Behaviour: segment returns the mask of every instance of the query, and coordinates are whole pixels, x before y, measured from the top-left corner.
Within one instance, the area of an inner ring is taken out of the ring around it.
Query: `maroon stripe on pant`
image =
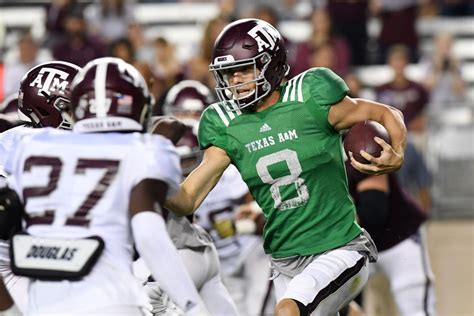
[[[308,310],[308,315],[312,313],[316,309],[320,303],[330,295],[335,292],[341,287],[349,280],[357,274],[358,274],[365,264],[365,257],[363,257],[357,261],[355,265],[345,270],[335,279],[328,284],[325,288],[321,289],[312,302],[308,304],[307,308]]]

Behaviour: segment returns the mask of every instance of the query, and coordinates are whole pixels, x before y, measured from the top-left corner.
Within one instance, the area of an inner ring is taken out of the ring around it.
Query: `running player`
[[[247,185],[243,181],[236,168],[231,164],[224,173],[217,185],[209,194],[195,213],[197,223],[205,229],[211,236],[217,250],[220,263],[220,271],[225,285],[236,304],[241,315],[256,315],[260,313],[267,289],[267,280],[270,274],[269,267],[269,261],[262,248],[262,239],[251,230],[243,234],[238,230],[242,227],[241,222],[234,220],[234,213],[235,209],[250,198]],[[200,117],[206,106],[216,101],[211,91],[200,82],[192,80],[186,80],[177,84],[168,92],[163,109],[166,115],[174,116],[187,125],[186,132],[177,145],[181,156],[183,170],[186,177],[201,161],[202,153],[198,146],[197,134]]]
[[[400,112],[382,104],[361,99],[353,99],[347,96],[348,89],[344,81],[328,69],[322,68],[310,69],[284,84],[279,85],[287,73],[286,52],[281,35],[273,26],[260,20],[244,19],[232,23],[223,30],[216,41],[211,66],[217,81],[216,90],[221,101],[208,107],[202,116],[199,127],[199,140],[201,148],[205,150],[202,163],[183,182],[178,194],[166,202],[167,207],[179,214],[189,214],[196,210],[231,163],[237,167],[253,196],[263,210],[267,220],[264,233],[264,249],[271,256],[277,301],[275,315],[334,315],[360,291],[368,278],[367,261],[375,259],[376,254],[372,242],[355,221],[355,208],[348,192],[339,131],[350,127],[357,122],[369,119],[379,122],[388,129],[393,147],[382,141],[383,151],[381,157],[375,158],[363,152],[371,164],[363,165],[352,159],[352,164],[360,170],[370,173],[385,173],[399,169],[403,161],[406,132]]]

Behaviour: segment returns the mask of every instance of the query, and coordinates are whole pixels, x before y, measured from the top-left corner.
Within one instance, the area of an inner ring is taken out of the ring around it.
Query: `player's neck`
[[[257,104],[255,112],[260,112],[267,109],[268,108],[277,103],[280,97],[280,93],[279,90],[274,90],[269,96],[265,98],[264,99],[261,103]]]

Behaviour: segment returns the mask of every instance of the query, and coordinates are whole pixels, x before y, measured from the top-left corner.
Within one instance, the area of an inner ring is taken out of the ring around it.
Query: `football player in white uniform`
[[[54,127],[65,129],[70,129],[72,122],[70,115],[71,111],[69,103],[71,82],[81,68],[71,63],[57,61],[42,63],[28,71],[20,82],[20,90],[18,95],[7,98],[1,106],[1,112],[4,118],[12,123],[16,127],[6,126],[0,135],[0,173],[3,177],[7,176],[2,167],[4,160],[8,157],[18,138],[33,131],[33,128]],[[27,298],[28,279],[12,274],[10,267],[10,260],[8,252],[8,240],[11,233],[0,236],[0,273],[3,277],[7,287],[20,309],[24,312],[27,305]],[[12,199],[15,200],[14,195],[6,186],[6,181],[2,181],[0,185],[2,189],[2,198],[0,203],[7,203],[1,205],[9,215],[4,217],[6,221],[4,224],[10,232],[14,232],[16,224],[15,218],[20,208],[16,203],[9,203]],[[20,120],[23,124],[18,126]]]
[[[186,268],[190,274],[199,293],[211,315],[222,315],[231,316],[239,313],[228,291],[222,282],[218,254],[211,237],[203,228],[192,223],[192,218],[179,217],[170,212],[166,212],[166,219],[168,232]],[[199,116],[204,106],[212,101],[212,96],[208,88],[196,81],[185,80],[172,87],[168,93],[164,106],[165,114],[175,116],[171,108],[184,108],[187,115],[178,117],[186,126],[184,130],[184,136],[177,140],[177,150],[181,157],[181,164],[185,177],[199,161],[199,151],[197,147],[197,139],[194,134],[197,121],[194,116]],[[166,298],[166,293],[160,290],[158,284],[154,282],[148,282],[147,287],[155,315],[162,315],[165,311],[176,310],[173,306],[173,302]],[[163,133],[161,126],[162,119],[153,124],[152,133],[158,132]]]
[[[261,237],[255,234],[255,228],[246,229],[245,235],[239,231],[244,221],[234,221],[234,211],[242,203],[251,199],[246,185],[235,167],[231,165],[224,173],[221,179],[195,212],[197,223],[209,232],[217,249],[223,281],[242,315],[259,315],[265,298],[270,274],[269,261],[263,250]],[[181,155],[183,170],[186,177],[200,162],[203,154],[198,148],[197,133],[200,116],[205,107],[215,102],[211,91],[200,82],[192,80],[186,80],[177,84],[169,91],[165,100],[163,111],[165,115],[174,116],[186,124],[188,128],[178,144],[178,150]]]
[[[48,128],[37,130],[17,140],[4,165],[6,171],[13,175],[12,183],[25,206],[26,234],[18,234],[13,237],[11,252],[13,272],[32,278],[29,290],[28,314],[45,315],[57,314],[80,315],[89,314],[142,315],[141,308],[147,305],[146,293],[131,272],[134,240],[138,252],[150,268],[153,276],[187,315],[207,313],[166,231],[162,217],[158,212],[161,203],[176,190],[181,176],[178,157],[171,142],[162,136],[139,133],[144,131],[148,115],[150,97],[144,79],[134,67],[117,58],[101,58],[88,63],[76,77],[72,85],[71,104],[76,122],[72,132]]]

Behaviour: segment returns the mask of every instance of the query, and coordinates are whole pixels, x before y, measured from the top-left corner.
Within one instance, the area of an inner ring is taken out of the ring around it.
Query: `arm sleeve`
[[[134,215],[131,220],[131,227],[137,250],[150,270],[153,277],[159,284],[160,286],[183,311],[188,315],[196,315],[205,311],[204,306],[194,285],[184,265],[179,258],[178,253],[167,232],[163,218],[157,213],[150,211],[145,211]]]
[[[305,76],[305,81],[308,81],[311,100],[307,106],[310,112],[316,120],[318,125],[327,132],[334,133],[335,131],[328,121],[328,117],[330,106],[339,102],[348,94],[349,89],[344,80],[328,68],[311,68]]]
[[[212,106],[209,106],[203,113],[199,123],[198,136],[199,145],[201,150],[207,149],[208,147],[215,146],[224,149],[226,148],[227,140],[224,126],[219,122],[216,111]]]

